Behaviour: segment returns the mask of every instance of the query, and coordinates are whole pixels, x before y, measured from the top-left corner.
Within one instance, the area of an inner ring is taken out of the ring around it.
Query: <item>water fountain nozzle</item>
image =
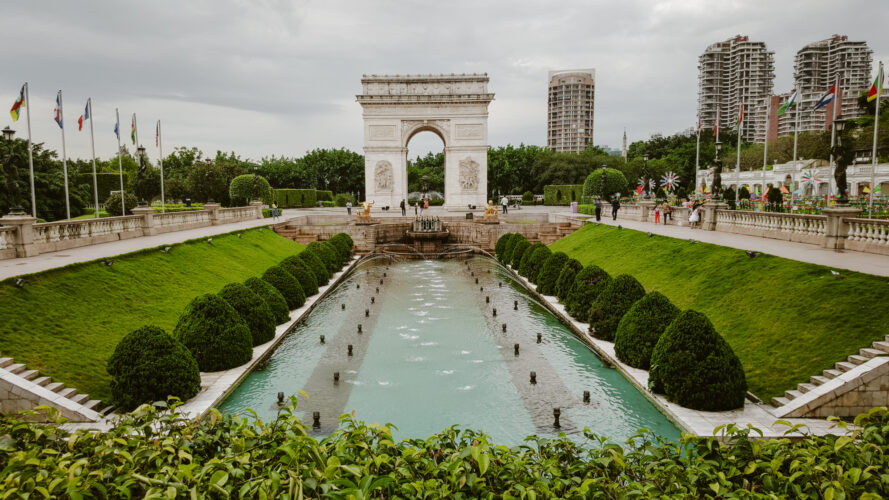
[[[348,347],[348,356],[353,356],[353,346],[354,345],[350,344],[346,347]]]
[[[320,342],[321,344],[325,344],[325,335],[320,335]]]
[[[283,406],[284,402],[284,392],[278,392],[277,395],[277,403],[279,406]]]
[[[542,339],[542,333],[539,333],[539,331],[536,335],[536,340],[538,344],[541,343]]]
[[[587,390],[583,392],[583,402],[585,403],[589,403],[590,401],[590,391]]]
[[[537,383],[536,376],[536,371],[531,371],[530,374],[530,382],[531,384],[535,384]]]
[[[516,343],[515,345],[514,343],[514,353],[517,357],[519,355],[520,349],[520,344]]]
[[[313,414],[313,428],[316,429],[320,428],[320,412],[318,411],[314,411]]]
[[[340,372],[334,372],[333,379],[335,384],[339,382],[340,376]]]
[[[554,408],[553,411],[554,422],[553,426],[556,428],[560,428],[561,427],[560,422],[560,409],[558,408]]]

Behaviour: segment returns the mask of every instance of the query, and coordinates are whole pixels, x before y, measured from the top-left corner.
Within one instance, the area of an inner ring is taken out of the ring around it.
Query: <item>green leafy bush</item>
[[[610,283],[612,279],[608,273],[598,266],[592,265],[588,265],[578,272],[573,283],[565,303],[566,311],[570,315],[577,320],[586,322],[588,319],[589,309],[593,302],[598,296]]]
[[[532,283],[536,283],[541,269],[546,260],[553,254],[547,246],[542,243],[537,244],[535,243],[536,248],[526,263],[523,257],[524,270],[524,276]]]
[[[583,195],[586,197],[601,196],[606,200],[610,201],[612,197],[618,194],[629,194],[627,180],[621,171],[614,169],[606,169],[606,182],[604,196],[602,190],[602,170],[598,169],[589,174],[584,183],[583,188]]]
[[[253,343],[250,331],[235,309],[219,296],[214,294],[206,294],[197,297],[188,304],[181,315],[173,333],[174,338],[180,341],[193,355],[201,371],[217,371],[226,370],[246,363],[251,359]]]
[[[520,239],[514,246],[510,261],[510,264],[513,269],[514,270],[518,271],[520,265],[525,253],[531,248],[531,243],[526,239]]]
[[[743,367],[731,348],[718,333],[705,315],[691,309],[681,313],[666,329],[658,341],[652,353],[649,381],[649,387],[652,391],[665,394],[670,401],[688,408],[707,411],[724,411],[743,407],[747,386]]]
[[[513,254],[516,246],[519,241],[527,241],[524,235],[519,233],[515,233],[505,244],[504,249],[502,263],[507,265],[511,263]]]
[[[328,254],[332,257],[336,265],[336,269],[333,271],[339,271],[344,266],[348,259],[348,256],[343,254],[340,249],[328,240],[329,241],[325,241],[319,242],[321,247],[327,250]]]
[[[351,201],[355,205],[354,197],[350,194],[346,193],[341,193],[336,195],[334,201],[336,206],[341,207],[346,207],[347,203]]]
[[[272,266],[266,270],[262,277],[262,279],[270,284],[279,291],[284,298],[289,309],[292,310],[302,306],[305,302],[305,293],[297,279],[280,266]]]
[[[327,269],[327,267],[321,259],[314,253],[303,250],[296,256],[306,263],[315,276],[317,283],[319,287],[327,284],[331,275]]]
[[[327,246],[323,246],[322,242],[315,241],[308,244],[303,252],[309,252],[315,254],[324,264],[329,274],[331,275],[340,267],[339,265],[338,258],[333,250]]]
[[[110,216],[122,216],[121,205],[121,197],[119,192],[114,192],[104,201],[105,209]],[[126,215],[132,215],[132,209],[138,205],[138,202],[135,196],[128,192],[124,195],[126,207]]]
[[[124,410],[129,410],[143,403],[150,403],[156,401],[166,401],[169,396],[175,396],[185,401],[200,392],[200,375],[198,365],[191,353],[183,344],[176,340],[159,327],[153,326],[143,326],[125,336],[117,345],[107,364],[107,371],[112,376],[111,387],[113,400]]]
[[[563,252],[557,252],[551,254],[542,265],[536,282],[538,286],[537,291],[542,294],[547,295],[554,295],[557,282],[563,267],[570,258]]]
[[[576,259],[570,258],[563,266],[559,274],[555,287],[555,294],[560,302],[565,302],[572,288],[576,276],[583,268],[582,264]]]
[[[276,322],[271,310],[265,301],[241,283],[229,283],[222,288],[218,295],[231,305],[237,312],[249,328],[252,338],[252,345],[255,346],[263,344],[274,338]]]
[[[296,256],[289,256],[282,261],[280,266],[295,278],[296,278],[306,296],[311,296],[318,293],[318,286],[316,278],[314,274],[307,264]]]
[[[572,202],[579,202],[583,194],[583,185],[578,184],[576,185],[548,185],[544,186],[544,205],[568,205]]]
[[[479,431],[450,428],[426,439],[395,439],[389,426],[364,424],[347,415],[340,419],[340,429],[321,441],[308,436],[311,429],[297,418],[293,407],[284,407],[273,422],[247,421],[243,415],[223,415],[213,411],[210,418],[188,419],[176,410],[145,406],[107,431],[70,431],[56,424],[25,423],[10,416],[0,416],[0,436],[4,436],[4,467],[0,471],[0,489],[11,498],[197,498],[211,491],[214,498],[347,498],[417,498],[423,496],[439,498],[656,498],[685,499],[712,498],[887,498],[889,489],[884,473],[889,467],[889,455],[883,451],[889,439],[889,416],[884,408],[856,417],[854,430],[838,421],[836,435],[817,436],[806,432],[796,439],[757,439],[757,430],[727,424],[717,436],[699,437],[684,434],[676,443],[643,431],[623,443],[590,433],[588,442],[576,443],[564,436],[548,439],[533,438],[518,446],[503,446]]]
[[[526,204],[530,204],[534,202],[534,196],[532,192],[530,191],[525,191],[522,195],[522,202]]]
[[[273,189],[271,195],[271,200],[278,205],[279,208],[288,208],[313,207],[317,206],[317,194],[315,189]]]
[[[348,239],[344,236],[348,236],[344,233],[338,233],[329,239],[328,242],[333,245],[340,257],[343,264],[347,263],[351,258],[352,249]]]
[[[350,235],[348,233],[342,232],[338,233],[331,238],[334,239],[341,239],[345,241],[350,249],[351,250],[354,246],[354,242]]]
[[[316,201],[324,201],[333,202],[334,198],[333,192],[328,190],[316,190]]]
[[[648,370],[650,368],[651,356],[657,342],[666,328],[678,315],[681,311],[659,292],[654,291],[647,294],[642,298],[634,303],[620,321],[615,336],[615,343],[614,347],[617,358],[632,367]]]
[[[120,175],[117,169],[115,161],[115,172],[96,172],[96,184],[98,188],[98,200],[105,200],[110,196],[112,191],[119,191],[121,184]],[[83,185],[87,187],[91,204],[93,199],[93,176],[91,172],[72,175],[69,167],[69,179],[73,192],[74,186]],[[123,173],[123,184],[127,187],[126,192],[131,192],[128,174]]]
[[[231,181],[229,187],[229,195],[233,206],[245,206],[255,199],[261,200],[269,198],[271,191],[271,187],[267,179],[259,175],[247,174],[234,177]]]
[[[505,233],[499,237],[495,245],[495,255],[502,263],[503,257],[503,253],[505,249],[507,242],[517,233]]]
[[[603,340],[613,340],[619,323],[623,317],[633,304],[645,295],[644,287],[632,276],[627,274],[621,274],[614,278],[609,284],[596,298],[591,305],[588,315],[590,326],[590,331],[594,336]]]
[[[257,277],[251,277],[244,282],[245,286],[255,293],[266,302],[275,319],[276,324],[281,324],[289,321],[289,310],[286,301],[279,291],[267,282]]]

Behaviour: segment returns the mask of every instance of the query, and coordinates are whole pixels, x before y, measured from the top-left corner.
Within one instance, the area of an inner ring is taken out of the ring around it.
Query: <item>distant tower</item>
[[[622,156],[625,161],[627,160],[627,140],[626,129],[624,129],[622,145]]]
[[[548,71],[548,101],[547,146],[554,152],[580,152],[593,142],[595,75],[595,69],[580,69],[576,70]]]

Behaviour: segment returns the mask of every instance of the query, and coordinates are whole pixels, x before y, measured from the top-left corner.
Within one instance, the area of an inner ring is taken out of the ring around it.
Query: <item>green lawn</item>
[[[90,395],[108,401],[110,397],[109,377],[106,371],[106,362],[120,339],[129,332],[146,324],[157,325],[171,332],[186,304],[197,295],[220,290],[227,283],[257,276],[286,257],[299,251],[304,247],[267,230],[260,232],[255,229],[242,232],[242,239],[233,234],[213,236],[211,245],[204,239],[174,245],[168,254],[152,249],[116,257],[110,268],[97,261],[73,265],[28,276],[24,288],[16,288],[10,279],[0,282],[0,355],[13,357],[16,361]]]
[[[659,290],[680,307],[705,313],[734,349],[744,365],[750,391],[767,401],[828,368],[889,333],[886,320],[889,298],[889,278],[841,270],[842,280],[831,277],[830,268],[762,254],[750,259],[743,250],[659,236],[649,237],[645,233],[606,226],[585,225],[582,229],[550,246],[553,251],[563,251],[585,264],[595,263],[614,275],[626,272],[636,277],[648,291]],[[844,253],[841,258],[854,259],[855,253]]]

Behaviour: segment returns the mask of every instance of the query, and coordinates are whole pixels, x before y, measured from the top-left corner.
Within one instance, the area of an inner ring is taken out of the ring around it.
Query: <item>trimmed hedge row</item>
[[[659,292],[655,291],[647,294],[633,305],[620,321],[615,337],[615,352],[618,359],[632,367],[648,370],[650,366],[651,356],[655,346],[668,325],[679,315],[680,311],[669,299]]]
[[[257,277],[252,277],[245,280],[244,284],[266,302],[275,319],[276,324],[281,324],[289,321],[289,310],[286,301],[279,291],[263,280]]]
[[[219,296],[214,294],[207,294],[196,297],[185,308],[173,332],[173,336],[183,344],[193,355],[201,371],[218,371],[230,369],[248,362],[252,356],[253,339],[247,325],[234,308]]]
[[[279,208],[289,208],[312,207],[317,206],[317,191],[314,189],[272,189],[271,194],[271,201],[277,204]]]
[[[594,265],[588,265],[578,272],[565,303],[566,311],[570,315],[579,321],[588,322],[590,307],[599,294],[609,285],[612,280],[611,276],[605,271],[599,267]]]
[[[252,346],[260,345],[274,338],[276,322],[271,310],[266,302],[243,284],[237,283],[229,283],[219,292],[219,296],[232,306],[249,328],[252,338]]]
[[[577,185],[550,185],[544,186],[544,205],[569,205],[571,202],[580,201],[583,194],[583,184]]]
[[[613,279],[609,284],[596,298],[591,305],[588,315],[591,333],[596,337],[605,340],[613,341],[618,325],[622,318],[630,309],[634,303],[645,295],[645,291],[641,284],[633,277],[627,274],[622,274]]]
[[[281,262],[280,266],[297,280],[306,296],[310,296],[318,293],[318,285],[314,274],[305,262],[294,255],[286,258]]]
[[[576,275],[584,268],[578,260],[571,258],[562,267],[557,280],[555,288],[555,294],[560,302],[565,302],[573,286]]]
[[[562,269],[569,258],[564,252],[555,252],[542,265],[537,279],[538,291],[545,295],[555,295],[556,285]]]

